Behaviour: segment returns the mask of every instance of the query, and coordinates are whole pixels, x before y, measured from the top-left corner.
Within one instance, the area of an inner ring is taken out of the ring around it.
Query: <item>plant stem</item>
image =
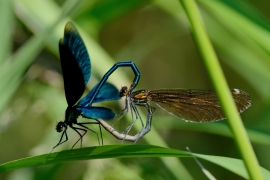
[[[210,41],[202,24],[202,20],[195,3],[194,0],[180,0],[184,8],[189,19],[194,40],[202,57],[214,86],[223,109],[224,113],[228,120],[228,122],[233,134],[237,145],[244,161],[247,170],[251,179],[257,179],[255,180],[263,179],[261,172],[259,169],[259,165],[255,155],[241,119],[229,90],[229,88],[225,79],[224,75]]]

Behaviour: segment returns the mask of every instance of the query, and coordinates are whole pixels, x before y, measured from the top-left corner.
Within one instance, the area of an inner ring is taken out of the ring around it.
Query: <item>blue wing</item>
[[[99,107],[87,106],[85,107],[77,107],[76,109],[80,111],[81,111],[81,115],[84,117],[91,119],[96,119],[100,118],[104,120],[111,120],[115,117],[115,113],[110,109],[103,107]]]
[[[119,92],[119,90],[113,85],[109,83],[105,83],[101,88],[99,92],[93,101],[93,103],[95,103],[110,100],[117,100],[121,98]],[[89,94],[86,96],[82,99],[80,101],[78,104],[80,105],[78,106],[83,106],[83,107],[88,105],[89,100],[92,96],[97,86],[97,85],[88,93]]]
[[[69,106],[72,106],[79,100],[83,93],[90,77],[91,71],[90,63],[90,59],[86,48],[84,43],[76,29],[72,23],[68,22],[65,27],[64,38],[59,40],[59,48],[61,64],[64,82],[65,93],[67,102]]]

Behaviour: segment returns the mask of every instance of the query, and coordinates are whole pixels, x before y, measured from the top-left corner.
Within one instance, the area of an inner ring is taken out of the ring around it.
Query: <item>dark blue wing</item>
[[[84,43],[76,29],[72,23],[68,22],[65,27],[64,38],[59,40],[59,48],[61,64],[64,82],[65,93],[67,102],[69,106],[72,106],[79,100],[83,93],[90,77],[91,71],[90,63],[90,59],[86,48]]]
[[[98,107],[88,106],[86,107],[77,107],[76,109],[80,111],[81,111],[81,115],[84,117],[91,119],[96,119],[100,118],[104,120],[111,120],[115,117],[115,113],[110,109],[103,107]]]
[[[109,83],[105,83],[101,88],[99,92],[93,101],[93,103],[95,103],[110,100],[117,100],[121,98],[120,95],[119,90],[113,85]],[[88,93],[89,94],[86,96],[82,99],[80,101],[78,104],[80,105],[78,106],[83,106],[83,107],[88,105],[89,100],[92,96],[97,86],[97,85]]]

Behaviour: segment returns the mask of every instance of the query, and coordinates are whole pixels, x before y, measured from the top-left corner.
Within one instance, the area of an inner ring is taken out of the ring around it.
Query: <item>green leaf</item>
[[[11,30],[13,26],[14,20],[12,9],[12,7],[13,1],[7,0],[1,0],[0,3],[0,22],[1,26],[0,31],[1,36],[0,51],[0,64],[2,64],[9,56],[11,52],[12,42],[12,32]]]
[[[250,179],[247,172],[244,164],[242,160],[231,158],[218,156],[204,155],[196,154],[192,154],[195,156],[213,163],[218,165],[246,179]],[[260,167],[260,169],[265,180],[270,178],[270,173],[267,169]]]
[[[212,44],[204,27],[200,12],[198,10],[197,4],[192,0],[180,0],[185,10],[190,23],[192,33],[194,41],[200,53],[202,58],[216,91],[224,114],[227,118],[227,122],[230,127],[240,153],[244,161],[249,174],[251,179],[263,179],[261,173],[259,169],[259,164],[256,156],[252,147],[244,126],[240,116],[235,105],[235,103],[229,91],[229,88],[222,69]],[[235,14],[228,12],[226,16]]]
[[[202,159],[209,161],[237,174],[242,177],[248,179],[248,175],[246,171],[242,160],[224,157],[216,156],[212,156],[199,154],[190,154],[190,153],[178,150],[149,145],[106,145],[103,146],[84,148],[69,150],[36,156],[30,157],[8,162],[0,165],[0,173],[18,169],[23,168],[35,166],[46,165],[60,163],[64,163],[72,161],[87,160],[99,159],[116,158],[134,158],[157,157],[170,157],[193,158],[193,155]],[[262,168],[261,169],[265,178],[270,178],[270,173],[266,169]]]
[[[14,170],[20,168],[43,165],[68,162],[70,161],[85,160],[95,159],[118,158],[124,158],[147,157],[186,157],[190,156],[188,153],[177,150],[169,149],[155,146],[147,145],[105,145],[103,146],[93,147],[62,151],[63,152],[58,152],[25,158],[18,160],[13,161],[0,165],[0,172],[4,172]]]

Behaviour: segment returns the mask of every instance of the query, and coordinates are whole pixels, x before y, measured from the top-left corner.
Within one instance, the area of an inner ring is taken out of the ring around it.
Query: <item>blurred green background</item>
[[[72,20],[76,25],[86,44],[91,58],[92,73],[87,92],[96,84],[115,62],[124,61],[134,61],[141,73],[141,79],[137,89],[177,88],[212,88],[211,82],[192,39],[187,20],[179,2],[175,0],[161,1],[135,1],[113,0],[92,1],[86,0],[77,1],[51,0],[42,1],[26,0],[0,0],[0,32],[1,36],[0,51],[0,164],[9,161],[50,152],[51,148],[59,141],[60,135],[54,130],[58,121],[63,120],[66,105],[58,51],[58,41],[62,37],[65,23]],[[212,41],[230,87],[241,89],[250,94],[252,98],[252,106],[241,115],[248,132],[257,157],[261,166],[270,169],[269,157],[270,133],[269,109],[270,103],[270,36],[269,13],[268,9],[270,2],[259,0],[240,1],[226,0],[197,0],[208,33]],[[138,158],[136,159],[113,159],[85,161],[22,169],[0,174],[0,179],[14,180],[31,179],[179,179],[162,159],[154,158]],[[167,144],[171,148],[185,150],[187,146],[195,153],[241,158],[225,121],[212,123],[187,123],[170,115],[158,108],[153,119],[153,127]],[[119,68],[108,80],[118,87],[127,86],[132,82],[133,74],[129,68]],[[241,179],[240,177],[226,170],[208,162],[201,160],[202,164],[218,179]],[[207,179],[193,159],[182,159],[181,161],[193,179]],[[77,139],[77,134],[69,130],[69,141],[58,147],[55,151],[69,149]],[[83,146],[97,146],[98,142],[93,134],[89,133],[84,139]],[[101,104],[113,109],[117,112],[123,108],[124,100]],[[103,130],[104,144],[122,144],[117,140],[108,133]],[[122,131],[130,119],[122,120],[114,126]],[[144,137],[137,144],[149,143]],[[134,127],[131,134],[138,132]],[[155,145],[163,145],[158,143],[153,139]]]

